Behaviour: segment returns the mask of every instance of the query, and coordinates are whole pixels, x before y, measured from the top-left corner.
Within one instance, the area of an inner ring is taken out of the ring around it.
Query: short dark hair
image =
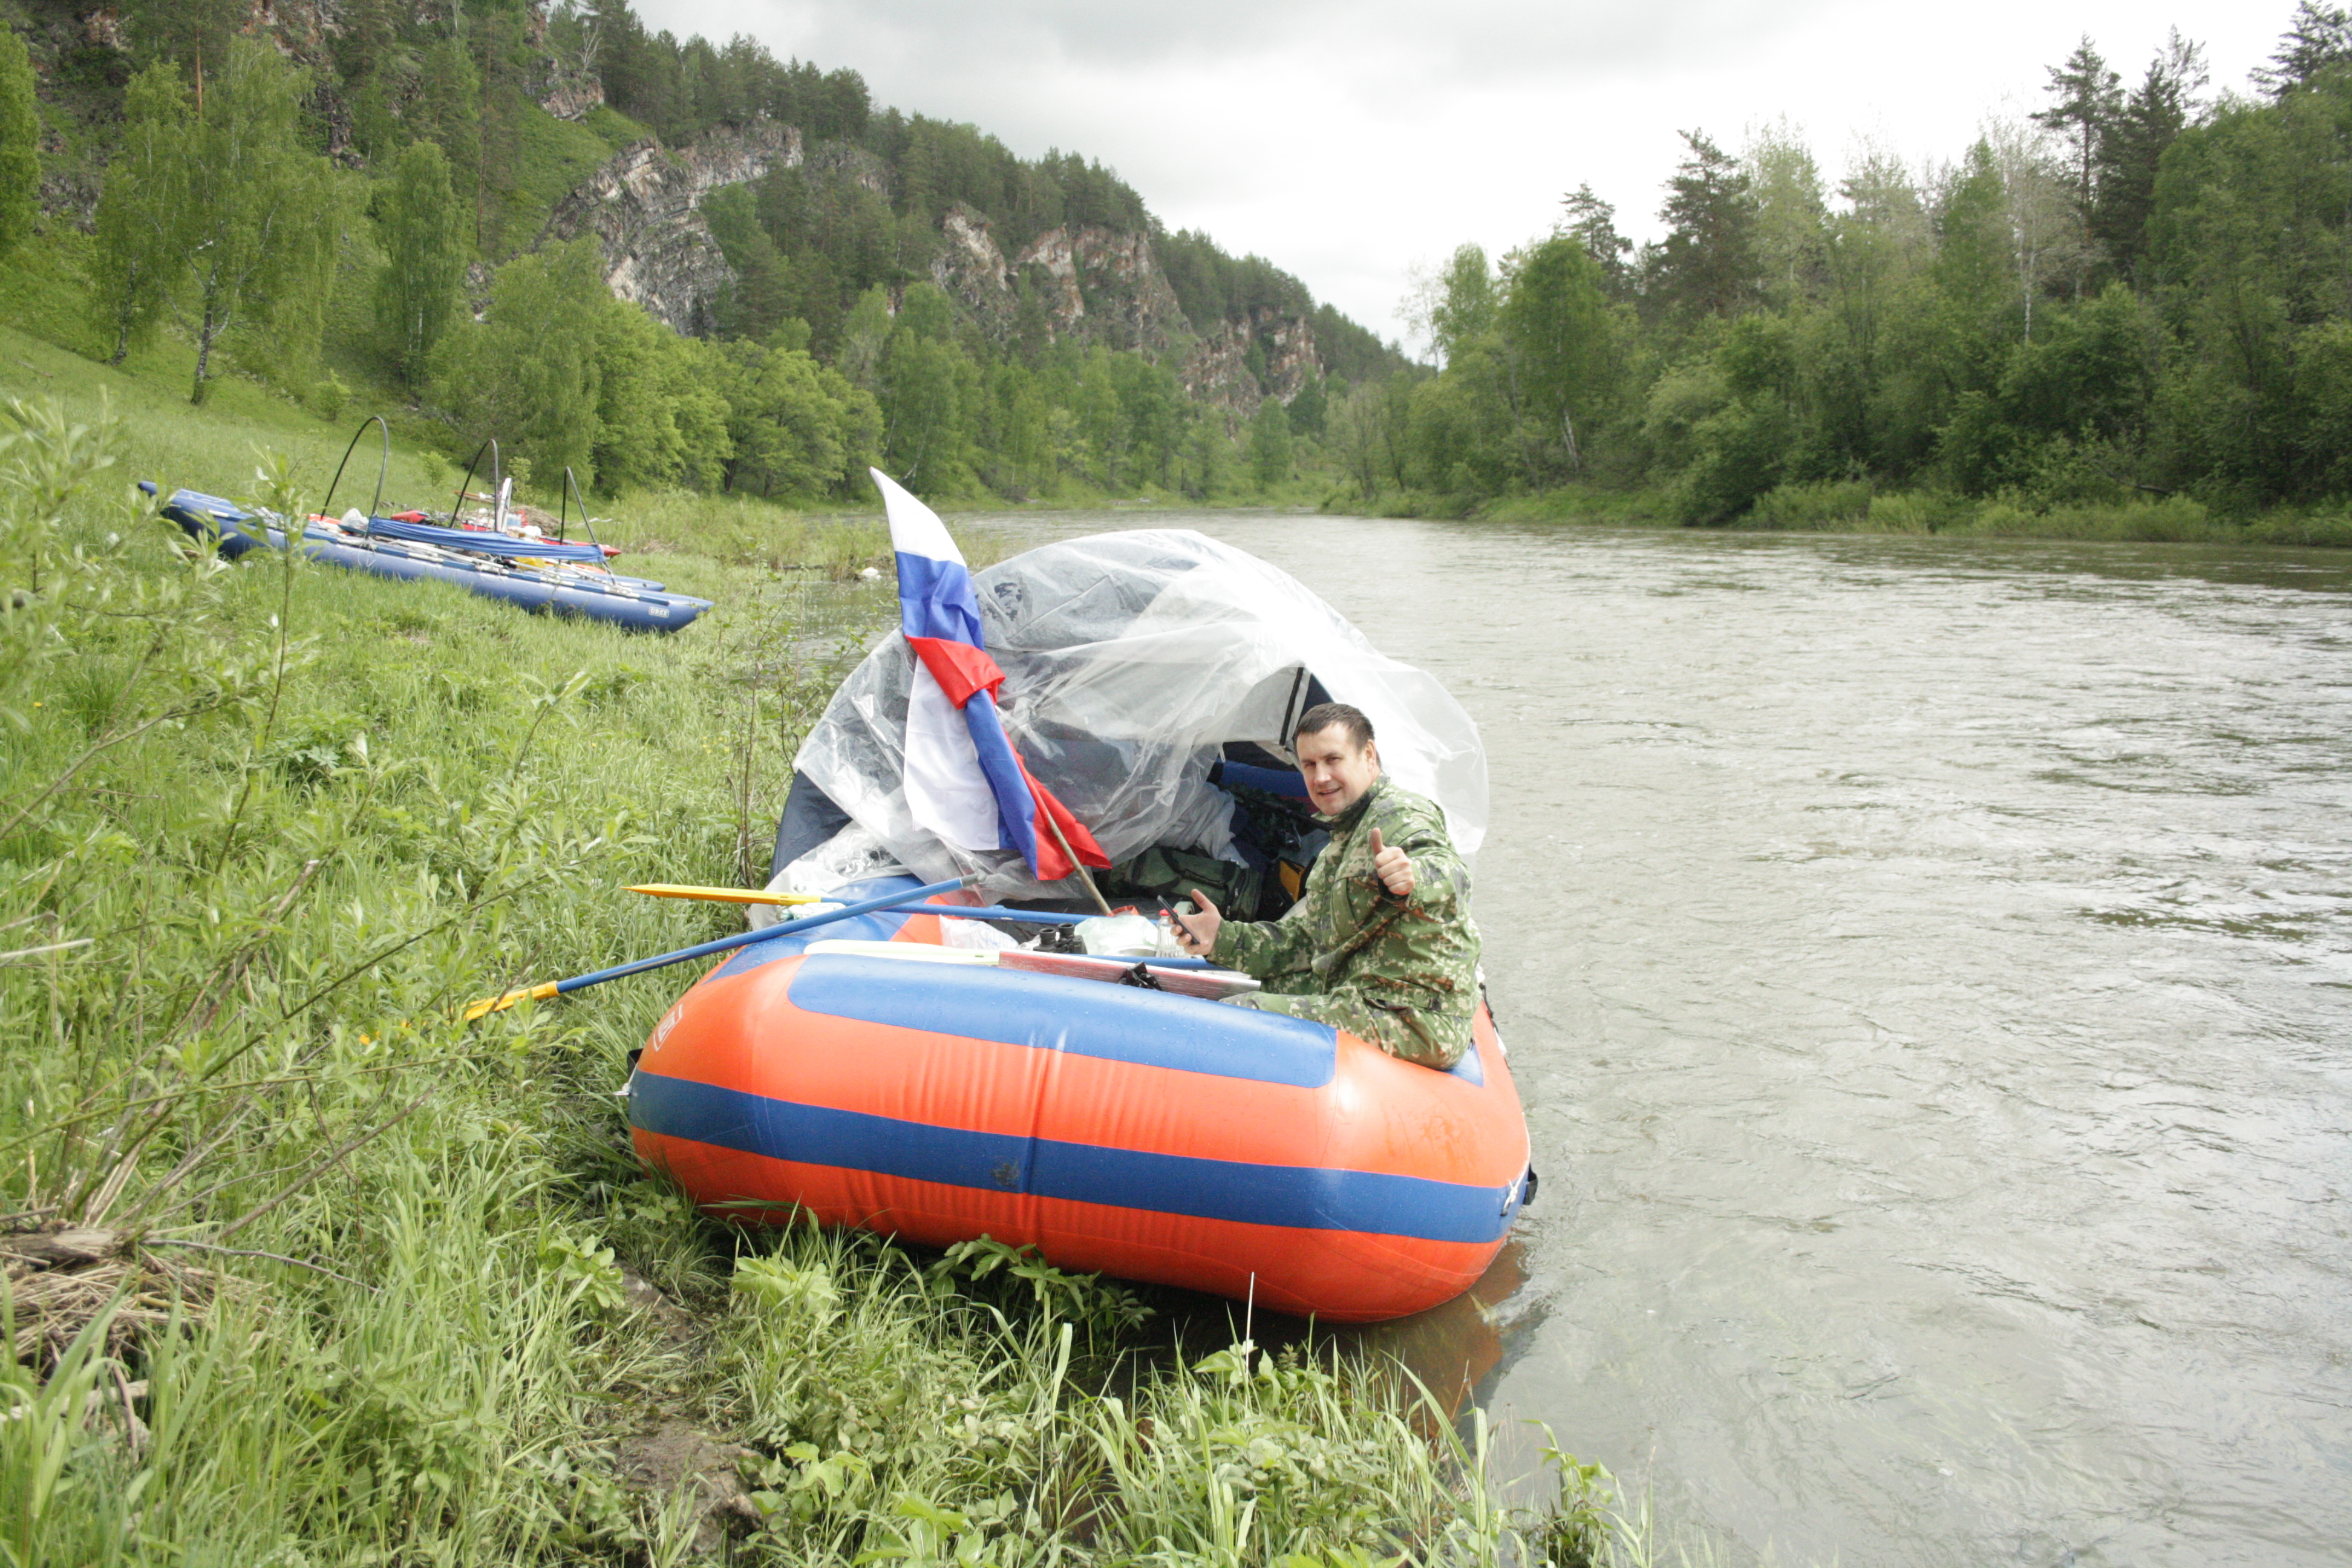
[[[1320,733],[1333,726],[1344,726],[1352,748],[1360,752],[1371,744],[1375,737],[1371,721],[1362,710],[1351,705],[1339,702],[1325,702],[1309,708],[1299,717],[1293,737]]]

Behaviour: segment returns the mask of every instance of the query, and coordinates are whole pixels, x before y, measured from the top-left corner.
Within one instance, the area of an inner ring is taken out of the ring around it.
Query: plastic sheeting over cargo
[[[1441,805],[1458,849],[1470,857],[1482,842],[1488,814],[1486,761],[1474,722],[1434,678],[1382,655],[1340,615],[1286,573],[1192,530],[1142,530],[1048,543],[973,574],[989,647],[1007,675],[1003,699],[1007,729],[1032,771],[1086,822],[1114,861],[1159,845],[1231,855],[1231,800],[1207,776],[1227,743],[1248,742],[1286,758],[1293,725],[1315,685],[1370,716],[1388,774]],[[845,681],[799,752],[794,766],[852,819],[836,842],[803,857],[817,881],[872,873],[885,858],[931,881],[971,869],[972,856],[950,849],[911,821],[901,781],[912,651],[894,632]],[[1045,896],[1016,855],[981,855],[992,897]]]

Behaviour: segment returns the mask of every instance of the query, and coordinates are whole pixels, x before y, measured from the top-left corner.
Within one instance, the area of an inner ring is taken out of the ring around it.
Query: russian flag
[[[1076,871],[1061,840],[1087,865],[1106,868],[1111,864],[1095,839],[1062,803],[1033,778],[1005,733],[995,699],[1005,677],[986,649],[976,596],[961,554],[935,512],[878,469],[868,469],[884,498],[896,556],[904,635],[917,656],[909,698],[904,785],[913,821],[948,844],[968,850],[1016,848],[1039,881],[1059,881]]]

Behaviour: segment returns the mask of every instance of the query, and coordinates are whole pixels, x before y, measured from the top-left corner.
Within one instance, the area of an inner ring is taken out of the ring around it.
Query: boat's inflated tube
[[[852,952],[803,952],[801,941],[783,934],[733,954],[664,1015],[638,1061],[628,1089],[635,1148],[647,1165],[668,1172],[705,1210],[753,1222],[783,1223],[796,1210],[937,1246],[982,1236],[1032,1246],[1055,1266],[1186,1287],[1339,1321],[1385,1320],[1435,1305],[1466,1289],[1495,1257],[1525,1195],[1528,1137],[1499,1041],[1482,1010],[1474,1050],[1450,1073],[1402,1063],[1329,1026],[1148,989],[990,967],[910,963]],[[816,938],[938,942],[943,921],[888,913],[825,927]]]

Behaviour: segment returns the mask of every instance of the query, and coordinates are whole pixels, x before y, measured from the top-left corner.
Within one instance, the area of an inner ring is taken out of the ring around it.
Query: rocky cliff
[[[944,216],[940,247],[931,264],[932,281],[974,313],[985,328],[1001,336],[1015,321],[1020,286],[1025,282],[1043,306],[1049,335],[1055,340],[1072,337],[1159,356],[1189,335],[1189,323],[1153,254],[1148,237],[1094,226],[1055,227],[1036,237],[1009,264],[991,233],[987,217],[959,202]]]
[[[1048,334],[1140,352],[1155,359],[1173,359],[1188,394],[1246,416],[1268,395],[1288,403],[1318,368],[1312,330],[1302,318],[1260,310],[1247,321],[1190,322],[1157,260],[1148,236],[1097,227],[1055,228],[1040,236],[1008,262],[982,215],[959,202],[941,220],[941,246],[930,267],[932,280],[974,315],[985,331],[1002,342],[1014,329],[1024,283],[1043,307]]]
[[[1215,323],[1196,341],[1178,369],[1188,395],[1247,415],[1254,413],[1264,397],[1270,395],[1287,405],[1319,370],[1318,350],[1309,323],[1302,318],[1261,308],[1253,310],[1247,321],[1226,320]],[[1251,363],[1253,348],[1263,368],[1263,380]]]
[[[733,276],[698,207],[712,190],[761,178],[772,168],[797,166],[803,155],[798,129],[764,122],[741,131],[715,132],[686,149],[670,153],[650,139],[626,147],[574,190],[551,214],[547,233],[558,240],[594,234],[604,254],[608,284],[618,298],[633,301],[681,333],[701,335],[709,331],[711,302]]]

